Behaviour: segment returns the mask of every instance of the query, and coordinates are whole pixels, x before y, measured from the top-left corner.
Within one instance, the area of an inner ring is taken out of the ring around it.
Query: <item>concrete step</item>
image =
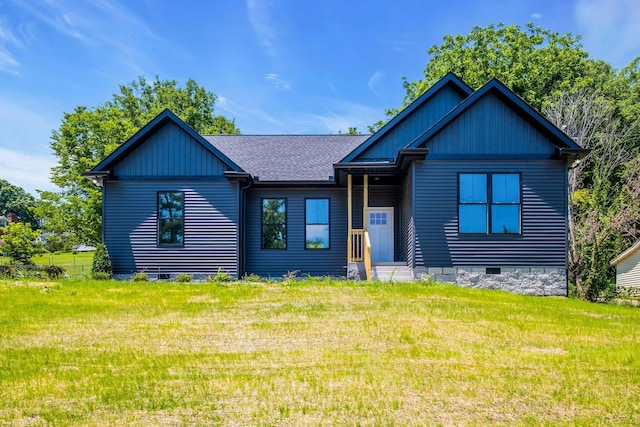
[[[372,265],[372,272],[373,280],[384,281],[405,282],[414,280],[413,272],[406,264],[398,263],[386,263],[384,264],[380,264]]]

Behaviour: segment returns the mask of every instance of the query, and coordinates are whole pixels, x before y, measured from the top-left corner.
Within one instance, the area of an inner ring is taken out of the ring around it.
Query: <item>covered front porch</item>
[[[407,190],[405,183],[406,175],[402,173],[383,173],[379,172],[369,173],[346,173],[347,201],[347,224],[348,228],[347,259],[351,278],[371,280],[389,280],[395,275],[395,280],[412,280],[413,276],[403,249],[401,236],[404,228],[402,219],[409,213],[402,210],[407,207],[407,202],[403,203],[403,192]]]

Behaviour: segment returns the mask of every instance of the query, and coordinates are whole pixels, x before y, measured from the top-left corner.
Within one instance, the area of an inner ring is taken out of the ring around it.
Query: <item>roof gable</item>
[[[636,243],[623,252],[610,262],[610,265],[615,266],[626,259],[631,256],[635,253],[640,249],[640,241],[639,239]]]
[[[223,164],[226,169],[236,172],[244,172],[239,166],[219,150],[210,144],[199,134],[174,114],[170,110],[166,109],[115,150],[101,162],[93,168],[85,175],[110,172],[121,163],[126,161],[127,157],[139,148],[159,131],[168,124],[172,124],[187,135],[207,152],[213,155]]]
[[[397,153],[398,149],[404,147],[406,143],[436,122],[439,118],[472,93],[472,89],[452,73],[448,73],[435,84],[354,150],[339,162],[344,163],[359,161],[386,160],[393,159]]]
[[[581,154],[587,151],[578,145],[568,136],[550,122],[546,118],[498,80],[494,78],[463,101],[431,127],[413,140],[406,148],[411,149],[421,147],[448,128],[468,111],[492,96],[499,100],[532,126],[551,143],[559,154],[566,153]]]

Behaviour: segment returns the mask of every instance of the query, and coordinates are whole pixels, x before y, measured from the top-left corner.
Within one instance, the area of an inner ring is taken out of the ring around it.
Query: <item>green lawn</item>
[[[75,254],[71,253],[49,254],[45,254],[41,256],[32,257],[33,263],[40,265],[56,265],[65,268],[66,272],[71,275],[79,275],[83,274],[88,275],[91,273],[91,269],[94,252],[82,252]]]
[[[294,284],[193,284],[78,281],[57,282],[0,282],[0,425],[350,425],[640,425],[640,309],[557,298],[528,297],[442,285],[327,282],[305,282]]]

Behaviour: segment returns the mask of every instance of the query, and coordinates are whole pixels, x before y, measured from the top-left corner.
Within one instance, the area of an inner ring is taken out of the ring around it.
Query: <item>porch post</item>
[[[364,174],[364,178],[363,211],[363,229],[365,232],[368,231],[368,207],[369,191],[368,178],[368,174]]]
[[[348,207],[347,211],[348,217],[348,240],[347,249],[348,261],[351,261],[353,253],[352,252],[352,175],[348,173],[347,177],[348,197]]]

